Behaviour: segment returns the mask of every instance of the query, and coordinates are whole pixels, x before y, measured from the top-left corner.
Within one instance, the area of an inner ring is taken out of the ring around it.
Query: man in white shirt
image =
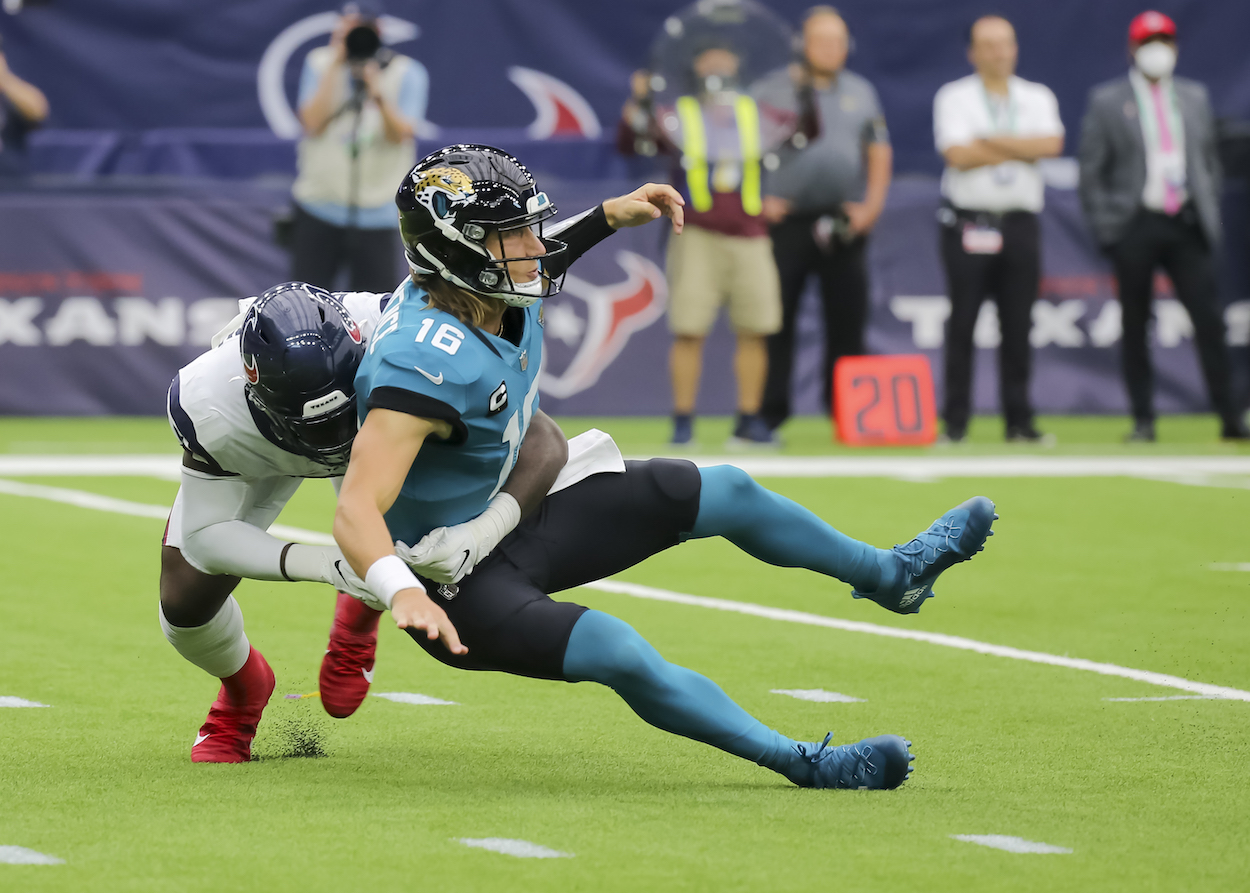
[[[1043,206],[1043,183],[1036,161],[1062,153],[1064,134],[1056,99],[1050,88],[1014,76],[1019,48],[1012,25],[999,15],[976,19],[969,31],[968,58],[977,73],[942,86],[934,100],[935,145],[948,164],[942,177],[941,246],[951,304],[945,339],[945,434],[952,443],[964,440],[969,419],[974,329],[982,302],[992,295],[997,305],[1002,338],[999,355],[1001,400],[1008,442],[1038,442],[1044,438],[1035,428],[1029,393],[1031,313],[1040,279],[1039,213]]]

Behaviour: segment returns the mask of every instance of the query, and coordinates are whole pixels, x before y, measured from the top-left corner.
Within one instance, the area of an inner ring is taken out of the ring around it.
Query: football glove
[[[510,494],[501,492],[492,501],[486,510],[474,519],[454,526],[435,528],[412,547],[396,542],[396,553],[418,574],[440,584],[458,583],[492,552],[502,539],[516,527],[521,517],[520,505]]]

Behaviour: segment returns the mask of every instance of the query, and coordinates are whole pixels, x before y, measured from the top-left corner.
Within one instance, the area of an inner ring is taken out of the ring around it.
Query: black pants
[[[1029,393],[1031,362],[1030,334],[1032,309],[1038,294],[1040,274],[1040,233],[1037,215],[1027,212],[1012,212],[986,220],[1002,233],[1002,250],[996,254],[970,254],[963,249],[964,227],[976,224],[972,215],[961,211],[953,223],[941,225],[941,248],[951,306],[945,334],[945,400],[943,414],[948,434],[960,435],[966,430],[971,412],[971,385],[974,355],[973,333],[982,302],[991,297],[996,301],[1002,338],[999,350],[1000,399],[1007,428],[1031,427],[1033,414]]]
[[[586,608],[571,602],[554,601],[549,595],[609,576],[681,542],[693,529],[698,513],[702,478],[696,465],[685,460],[658,459],[626,462],[626,473],[596,474],[548,497],[468,576],[453,588],[422,580],[432,598],[444,609],[469,652],[462,656],[451,655],[440,641],[430,642],[423,632],[408,632],[435,659],[460,669],[501,671],[536,678],[563,679],[563,661],[570,634]]]
[[[1123,324],[1122,367],[1134,419],[1141,422],[1153,421],[1153,372],[1147,339],[1148,323],[1152,315],[1153,281],[1156,268],[1162,267],[1172,281],[1177,297],[1192,319],[1198,353],[1211,402],[1225,424],[1235,424],[1237,416],[1232,394],[1225,326],[1219,302],[1213,256],[1190,205],[1176,217],[1141,209],[1119,242],[1112,246],[1109,252],[1114,265]]]
[[[397,234],[395,229],[351,229],[335,226],[312,216],[297,205],[292,235],[292,257],[291,278],[333,291],[340,268],[346,263],[349,274],[348,290],[384,293],[393,291],[397,284],[396,255]]]
[[[814,272],[818,275],[824,325],[824,348],[822,394],[824,410],[830,411],[832,398],[832,370],[839,356],[863,355],[868,302],[868,282],[865,261],[866,238],[859,237],[845,243],[836,236],[818,241],[814,231],[820,215],[795,213],[771,229],[774,256],[779,275],[783,313],[781,330],[768,338],[768,370],[761,412],[770,427],[777,427],[791,415],[791,384],[796,326],[800,300],[809,277]]]

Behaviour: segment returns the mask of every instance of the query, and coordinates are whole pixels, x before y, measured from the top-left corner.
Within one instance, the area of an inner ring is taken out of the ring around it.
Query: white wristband
[[[366,584],[377,599],[386,605],[389,611],[396,593],[405,589],[415,588],[425,592],[426,590],[407,565],[396,555],[392,554],[383,557],[374,562],[368,570],[365,579]]]

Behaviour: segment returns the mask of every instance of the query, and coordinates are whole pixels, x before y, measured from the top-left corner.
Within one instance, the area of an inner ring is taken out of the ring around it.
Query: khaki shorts
[[[669,238],[667,260],[667,276],[669,288],[669,328],[675,335],[704,336],[713,327],[722,305],[728,304],[731,324],[735,331],[767,335],[777,332],[781,325],[780,287],[770,240],[767,236],[752,237],[730,236],[687,224],[682,234]]]

